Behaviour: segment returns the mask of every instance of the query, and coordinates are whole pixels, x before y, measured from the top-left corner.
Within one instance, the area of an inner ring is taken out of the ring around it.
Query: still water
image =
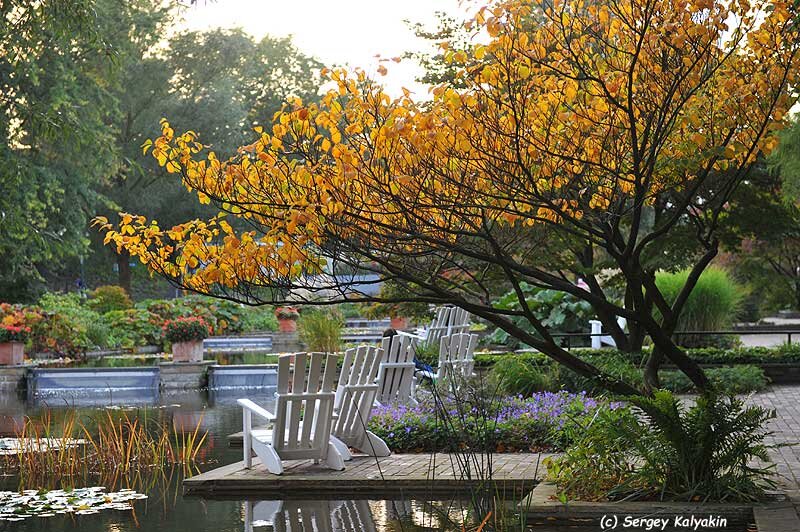
[[[444,529],[448,516],[460,522],[464,505],[457,500],[429,502],[405,500],[388,501],[384,500],[314,500],[312,494],[304,501],[247,500],[211,500],[195,497],[183,497],[181,487],[182,471],[176,469],[166,474],[121,481],[110,490],[129,486],[148,495],[148,499],[134,502],[134,511],[107,510],[93,515],[64,515],[46,518],[33,517],[17,522],[0,522],[0,530],[32,532],[79,530],[87,532],[131,531],[222,532],[234,531],[263,532],[274,530],[354,531],[435,530]],[[241,460],[241,449],[228,447],[227,435],[241,430],[241,411],[234,401],[245,395],[267,405],[273,396],[273,389],[208,391],[163,395],[153,400],[145,395],[94,392],[73,396],[31,400],[11,395],[0,395],[0,436],[13,436],[26,417],[43,417],[49,411],[55,418],[75,408],[83,418],[97,417],[124,408],[129,415],[155,415],[168,419],[178,432],[192,432],[199,423],[208,436],[200,457],[200,472]],[[18,490],[21,482],[15,476],[0,479],[0,490]],[[27,489],[39,486],[23,486]]]
[[[215,500],[182,496],[183,471],[176,469],[166,473],[119,480],[109,490],[129,487],[148,495],[147,499],[133,502],[133,511],[105,510],[93,515],[61,515],[47,518],[33,517],[17,522],[0,522],[0,531],[31,532],[53,532],[71,530],[87,532],[163,531],[188,532],[263,532],[284,530],[326,532],[462,530],[460,524],[466,521],[469,504],[454,496],[452,500],[436,501],[407,500],[398,496],[397,500],[317,500],[311,492],[305,500]],[[241,411],[234,401],[243,395],[266,405],[271,403],[274,390],[267,388],[241,390],[231,389],[162,395],[133,391],[124,394],[98,391],[63,397],[27,398],[0,394],[0,436],[12,436],[27,416],[36,419],[49,414],[54,417],[63,416],[74,409],[85,419],[97,418],[124,409],[128,415],[154,415],[170,423],[179,432],[191,433],[198,425],[209,434],[200,455],[199,471],[205,471],[241,460],[241,449],[228,447],[227,435],[241,431]],[[583,522],[560,527],[545,521],[532,529],[547,532],[563,531],[586,532],[600,529]],[[0,478],[0,490],[16,490],[20,488],[20,479],[15,477]],[[520,530],[524,527],[510,526],[501,529]],[[464,530],[480,530],[472,525]]]

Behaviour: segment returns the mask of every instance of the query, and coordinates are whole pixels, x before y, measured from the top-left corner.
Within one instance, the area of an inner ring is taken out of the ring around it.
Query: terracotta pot
[[[296,320],[292,319],[287,319],[278,319],[279,331],[285,333],[291,333],[296,332],[297,328],[297,324]]]
[[[408,318],[404,317],[392,317],[390,320],[390,326],[392,329],[399,330],[408,329]]]
[[[203,359],[203,343],[201,339],[197,341],[183,342],[177,342],[172,344],[173,362],[201,362]]]
[[[24,348],[24,344],[20,342],[4,342],[0,344],[0,365],[19,365],[23,363]]]

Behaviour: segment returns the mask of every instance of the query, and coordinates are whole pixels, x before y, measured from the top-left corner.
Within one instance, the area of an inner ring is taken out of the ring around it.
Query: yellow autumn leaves
[[[291,99],[267,128],[256,128],[253,142],[225,161],[212,152],[203,157],[198,135],[191,131],[178,135],[164,119],[160,137],[143,145],[168,173],[179,173],[188,189],[255,230],[236,232],[222,217],[189,223],[166,230],[139,217],[124,214],[118,227],[98,219],[108,242],[126,249],[155,270],[179,279],[193,289],[208,290],[214,285],[263,284],[320,269],[323,248],[338,241],[362,241],[376,253],[396,245],[415,253],[437,245],[446,248],[458,234],[493,225],[586,224],[631,201],[651,202],[661,194],[680,189],[707,170],[743,166],[774,147],[775,134],[794,99],[786,87],[796,83],[798,35],[789,28],[790,5],[782,2],[723,2],[711,0],[633,0],[625,3],[590,0],[555,0],[543,10],[529,2],[503,0],[480,9],[469,23],[472,32],[490,37],[464,49],[444,45],[446,60],[461,66],[457,84],[433,87],[431,102],[415,102],[408,91],[393,99],[361,71],[330,70],[323,73],[334,86],[317,103]],[[768,15],[753,18],[753,9]]]

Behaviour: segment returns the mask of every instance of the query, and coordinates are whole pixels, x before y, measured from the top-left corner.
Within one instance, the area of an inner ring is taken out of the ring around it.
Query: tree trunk
[[[666,332],[653,321],[648,328],[649,333],[654,345],[654,349],[660,351],[663,355],[674,363],[693,383],[699,392],[705,392],[711,388],[711,384],[702,368],[683,351],[678,347]]]
[[[131,292],[131,278],[132,276],[130,264],[130,255],[128,251],[123,249],[117,256],[118,276],[118,283],[130,296]]]

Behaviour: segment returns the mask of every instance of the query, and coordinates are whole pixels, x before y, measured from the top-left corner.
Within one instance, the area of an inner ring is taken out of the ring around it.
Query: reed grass
[[[164,472],[177,466],[182,468],[184,474],[190,475],[197,471],[197,457],[207,438],[207,431],[201,431],[202,417],[192,431],[180,434],[174,425],[170,428],[166,422],[149,417],[146,411],[139,415],[129,415],[126,411],[115,415],[108,411],[89,422],[80,418],[75,411],[69,411],[62,420],[56,421],[49,410],[37,419],[27,418],[15,435],[21,443],[16,453],[0,457],[0,473],[18,475],[21,487],[32,488],[61,486],[72,487],[103,479],[103,485],[117,484],[124,476],[129,480],[143,473]],[[63,443],[54,447],[57,442]]]

